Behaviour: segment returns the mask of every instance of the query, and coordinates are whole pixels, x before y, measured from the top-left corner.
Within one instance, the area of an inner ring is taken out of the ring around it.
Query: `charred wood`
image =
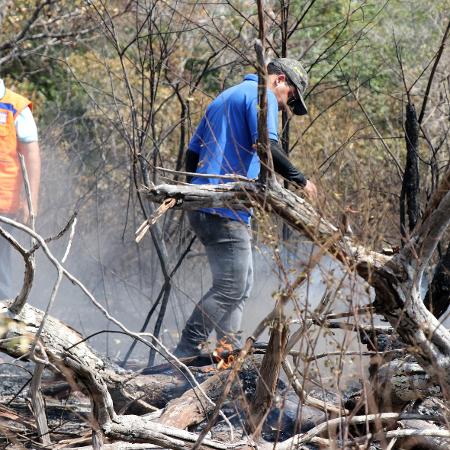
[[[405,406],[408,402],[432,396],[440,396],[442,393],[440,386],[434,383],[429,374],[415,361],[410,358],[395,359],[379,367],[373,381],[373,385],[379,397],[381,410],[391,409],[393,406],[395,411]]]
[[[435,317],[439,319],[444,314],[448,308],[450,300],[450,244],[449,244],[446,252],[442,257],[436,267],[430,287],[426,294],[424,301],[425,306],[433,313]]]
[[[256,389],[255,395],[250,407],[250,413],[248,423],[249,427],[254,434],[255,439],[259,437],[264,422],[266,418],[273,400],[287,343],[288,328],[283,317],[278,317],[273,323],[269,342],[266,353],[263,359]]]
[[[203,422],[208,415],[215,408],[209,403],[203,401],[196,388],[187,391],[179,398],[172,400],[165,408],[162,415],[158,421],[163,424],[183,429]],[[223,386],[228,376],[228,371],[223,371],[215,374],[202,383],[202,388],[215,403],[222,393]],[[239,389],[235,384],[235,388],[230,392],[230,396],[238,395]]]
[[[404,238],[413,230],[418,220],[420,212],[418,194],[419,196],[419,171],[418,167],[419,135],[419,125],[414,104],[408,102],[406,106],[406,111],[405,134],[407,153],[406,162],[404,172],[400,200],[400,225],[401,233]],[[408,217],[408,227],[406,227],[406,214]]]

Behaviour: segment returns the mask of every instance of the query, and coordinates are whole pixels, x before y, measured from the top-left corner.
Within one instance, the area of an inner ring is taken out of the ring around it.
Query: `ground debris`
[[[35,448],[39,446],[39,438],[29,399],[28,388],[28,383],[31,376],[34,364],[26,362],[15,363],[3,362],[0,366],[0,446]],[[91,436],[91,429],[88,422],[91,408],[89,399],[80,393],[71,394],[60,400],[56,397],[45,396],[46,411],[52,442],[57,443],[64,440],[78,439],[82,434],[87,433]],[[43,378],[43,388],[51,387],[55,380],[54,375],[46,371]]]

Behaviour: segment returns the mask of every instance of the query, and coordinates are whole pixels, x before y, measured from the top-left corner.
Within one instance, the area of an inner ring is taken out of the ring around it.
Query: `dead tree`
[[[438,243],[442,238],[450,221],[450,172],[448,172],[441,183],[421,221],[416,228],[414,233],[401,251],[393,256],[387,256],[365,248],[345,236],[331,245],[329,252],[353,269],[375,289],[376,295],[375,305],[377,312],[385,317],[407,344],[414,346],[417,358],[440,381],[449,382],[448,369],[450,362],[450,334],[424,306],[420,293],[420,287],[423,274]],[[177,186],[163,185],[151,190],[146,194],[153,200],[160,202],[172,198],[176,199],[177,204],[187,209],[202,206],[217,206],[220,202],[238,208],[243,205],[258,205],[266,208],[279,215],[293,227],[308,235],[317,245],[323,245],[340,231],[325,219],[304,200],[281,187],[266,189],[262,186],[251,183],[243,184],[235,183],[216,186]]]
[[[450,300],[450,244],[449,244],[445,253],[436,267],[430,287],[425,296],[424,301],[425,306],[439,319],[445,312],[448,308]]]

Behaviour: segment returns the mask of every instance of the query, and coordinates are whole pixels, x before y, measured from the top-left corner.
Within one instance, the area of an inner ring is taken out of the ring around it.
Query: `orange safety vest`
[[[21,168],[17,150],[17,139],[15,125],[15,118],[28,106],[31,110],[32,105],[30,101],[24,97],[6,89],[5,94],[0,100],[0,213],[7,214],[12,214],[17,213],[20,207],[20,199],[23,182]]]

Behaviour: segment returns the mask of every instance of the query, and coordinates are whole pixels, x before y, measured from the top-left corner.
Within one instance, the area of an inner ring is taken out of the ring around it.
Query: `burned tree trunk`
[[[446,253],[444,254],[436,267],[432,281],[424,299],[424,303],[428,310],[430,310],[438,320],[443,315],[448,308],[450,300],[450,244],[448,244]]]
[[[406,106],[405,138],[406,142],[407,153],[400,199],[400,228],[402,237],[406,238],[416,225],[419,218],[420,207],[419,206],[419,170],[418,166],[419,156],[419,125],[414,104],[408,102]],[[408,228],[406,225],[406,213],[408,217]]]
[[[288,328],[283,317],[277,317],[273,322],[270,338],[262,364],[254,398],[250,406],[250,411],[248,423],[249,427],[253,433],[255,438],[259,438],[262,426],[271,406],[274,397],[282,363],[284,358],[287,341]]]

